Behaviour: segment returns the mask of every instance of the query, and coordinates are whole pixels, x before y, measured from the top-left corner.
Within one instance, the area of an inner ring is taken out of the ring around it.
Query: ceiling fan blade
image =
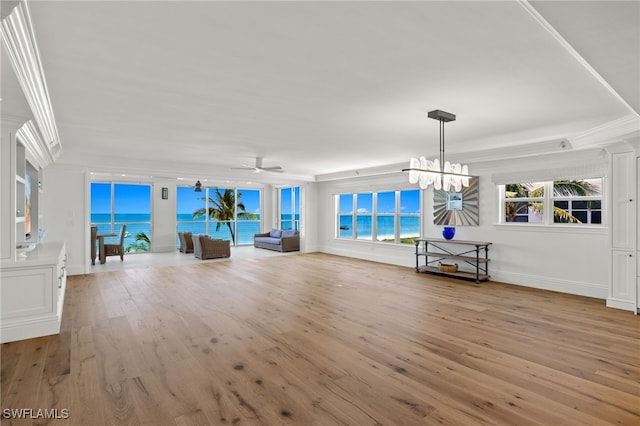
[[[281,166],[276,166],[262,167],[262,157],[256,157],[256,162],[255,160],[256,165],[252,167],[248,166],[242,167],[233,167],[230,169],[241,170],[253,170],[255,174],[263,171],[281,173],[285,172],[284,171]]]

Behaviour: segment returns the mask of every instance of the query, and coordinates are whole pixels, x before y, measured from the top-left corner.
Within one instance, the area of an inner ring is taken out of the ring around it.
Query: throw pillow
[[[284,237],[291,237],[296,235],[297,231],[295,230],[283,230],[281,236]]]
[[[282,231],[274,228],[270,232],[270,237],[275,238],[281,238]]]

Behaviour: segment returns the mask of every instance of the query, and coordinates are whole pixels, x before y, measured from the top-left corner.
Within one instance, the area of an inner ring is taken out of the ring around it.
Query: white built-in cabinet
[[[3,260],[0,264],[1,283],[0,290],[0,343],[4,343],[19,340],[59,333],[61,325],[67,276],[66,267],[66,249],[64,243],[41,243],[26,256],[20,256],[14,260]]]
[[[2,150],[0,173],[2,180],[0,187],[3,209],[1,217],[2,243],[0,253],[0,343],[59,333],[61,324],[67,275],[66,268],[67,256],[65,242],[40,242],[39,230],[42,224],[42,207],[40,202],[42,194],[42,167],[48,165],[34,152],[41,152],[48,147],[42,141],[30,140],[20,140],[20,126],[3,127],[1,135]],[[16,245],[25,243],[36,244],[34,249],[25,253],[16,250]]]
[[[611,277],[611,282],[607,299],[607,306],[637,312],[638,302],[638,267],[636,238],[637,234],[637,204],[636,195],[638,190],[637,185],[636,169],[637,163],[635,152],[619,152],[611,154],[611,225],[610,229],[612,254],[611,263],[612,272]]]

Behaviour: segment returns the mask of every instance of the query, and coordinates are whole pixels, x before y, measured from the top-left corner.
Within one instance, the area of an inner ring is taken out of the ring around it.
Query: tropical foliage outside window
[[[420,197],[421,191],[417,189],[410,190],[349,194],[341,194],[336,196],[337,210],[337,225],[336,236],[341,239],[354,239],[390,243],[402,243],[413,244],[413,239],[421,235],[420,225],[421,209]]]
[[[280,207],[279,222],[280,229],[287,230],[291,229],[300,230],[300,187],[286,187],[279,190]]]
[[[549,224],[602,224],[602,178],[589,178],[580,180],[562,180],[543,182],[531,182],[510,184],[504,185],[504,197],[503,212],[504,222],[532,223]]]
[[[91,225],[97,225],[99,234],[113,233],[118,235],[123,224],[127,226],[124,243],[126,252],[145,252],[150,251],[151,245],[151,184],[139,184],[104,182],[91,182]],[[116,243],[117,236],[110,239],[108,237],[105,242]]]
[[[215,238],[228,240],[235,245],[252,244],[254,234],[260,232],[260,190],[231,188],[203,188],[203,192],[198,193],[194,192],[193,187],[178,187],[177,192],[177,232],[190,232],[194,234],[205,234]],[[176,240],[176,247],[180,242]]]

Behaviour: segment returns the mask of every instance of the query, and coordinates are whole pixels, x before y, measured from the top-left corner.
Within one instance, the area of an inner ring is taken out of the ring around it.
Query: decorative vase
[[[455,227],[444,227],[443,230],[442,234],[445,239],[449,240],[453,238],[455,234]]]

